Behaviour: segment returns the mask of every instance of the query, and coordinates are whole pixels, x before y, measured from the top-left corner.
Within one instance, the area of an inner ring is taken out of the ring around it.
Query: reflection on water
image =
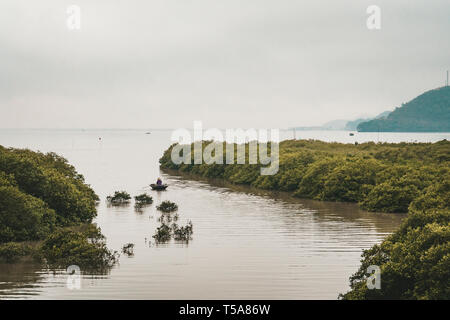
[[[63,287],[67,288],[68,276],[65,270],[55,270],[43,269],[39,264],[27,261],[29,262],[24,262],[12,264],[0,263],[0,298],[5,299],[19,299],[40,298],[40,295],[50,288],[55,287]],[[94,284],[96,279],[107,279],[107,275],[87,274],[82,276],[84,282]]]
[[[99,205],[96,221],[107,238],[107,246],[119,252],[125,243],[135,243],[134,256],[121,255],[120,262],[108,275],[100,276],[82,274],[81,290],[69,290],[66,286],[67,276],[64,271],[49,272],[32,263],[0,265],[0,298],[76,299],[305,299],[312,298],[335,299],[339,293],[348,290],[348,277],[357,270],[362,250],[379,242],[399,226],[401,215],[366,213],[353,204],[321,202],[291,198],[282,193],[270,193],[191,180],[159,172],[158,159],[170,142],[170,133],[158,132],[147,135],[139,131],[77,132],[44,132],[33,133],[0,133],[0,145],[29,148],[45,151],[54,151],[63,155],[81,172],[103,200]],[[190,219],[194,226],[193,240],[187,244],[172,241],[166,244],[155,245],[152,236],[159,223],[160,213],[154,208],[166,199],[178,203],[178,223],[183,226]],[[132,202],[126,206],[108,206],[104,198],[116,190],[126,190],[134,196],[145,191],[153,196],[154,204],[136,211]],[[166,192],[155,192],[146,187],[160,176],[170,185]]]
[[[164,179],[170,184],[170,191],[155,193],[156,203],[168,199],[180,204],[180,221],[191,219],[194,223],[194,239],[188,244],[170,242],[156,246],[150,237],[158,225],[159,213],[151,206],[143,209],[141,213],[136,213],[132,205],[119,207],[100,205],[98,222],[108,239],[108,245],[116,249],[129,242],[135,243],[134,257],[121,256],[120,265],[113,269],[110,276],[93,280],[90,275],[83,275],[82,290],[68,290],[65,286],[66,275],[62,271],[56,275],[43,273],[36,266],[10,274],[2,272],[2,282],[15,283],[9,290],[10,297],[21,297],[31,294],[39,294],[38,298],[149,298],[153,299],[174,298],[289,298],[336,298],[338,293],[346,290],[349,275],[357,269],[361,250],[378,242],[395,229],[400,221],[400,215],[366,213],[353,204],[333,203],[291,199],[284,196],[255,195],[240,191],[164,175]]]
[[[9,298],[20,297],[30,295],[35,295],[39,294],[39,284],[42,280],[42,275],[39,273],[40,269],[39,265],[31,263],[22,263],[10,264],[0,263],[0,290],[1,294]]]

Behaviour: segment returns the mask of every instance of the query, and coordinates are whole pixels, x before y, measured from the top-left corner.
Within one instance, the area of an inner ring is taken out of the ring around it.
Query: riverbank
[[[52,153],[45,154],[24,149],[5,148],[0,145],[0,261],[11,263],[26,260],[32,260],[56,268],[75,264],[81,267],[103,270],[112,266],[116,260],[116,254],[107,250],[104,238],[99,228],[91,223],[97,214],[96,203],[99,199],[93,190],[84,181],[84,177],[62,157]]]
[[[107,238],[108,247],[119,251],[125,243],[135,243],[134,257],[121,256],[120,265],[116,264],[108,274],[99,276],[83,268],[81,278],[82,290],[67,290],[67,269],[50,271],[39,264],[0,264],[0,298],[78,299],[336,299],[339,293],[348,291],[348,278],[359,268],[361,251],[377,244],[398,229],[401,215],[369,212],[360,209],[356,203],[349,203],[309,200],[284,196],[282,192],[263,190],[256,196],[256,189],[242,184],[230,189],[160,173],[158,160],[163,152],[170,144],[170,133],[158,132],[147,135],[141,132],[75,132],[57,131],[50,133],[37,131],[32,133],[17,133],[0,136],[4,145],[26,147],[47,152],[53,151],[65,158],[86,177],[86,183],[91,185],[102,200],[116,190],[128,190],[132,195],[151,191],[155,203],[138,213],[133,206],[111,206],[105,201],[98,202],[94,220]],[[195,221],[195,238],[188,245],[171,243],[150,247],[148,241],[159,224],[156,206],[166,199],[175,202],[180,206],[180,222]],[[166,192],[152,192],[148,186],[158,175],[170,186]],[[383,287],[390,278],[383,274]],[[421,224],[424,220],[416,220],[414,228]],[[415,282],[413,273],[406,281]],[[426,269],[422,275],[428,276]]]
[[[394,215],[390,213],[380,212],[370,212],[361,208],[357,203],[352,202],[336,201],[318,200],[299,197],[294,195],[292,192],[257,188],[250,185],[236,184],[232,183],[220,178],[210,178],[187,172],[183,172],[171,169],[167,169],[161,168],[161,172],[186,182],[195,181],[207,184],[212,187],[225,188],[233,192],[248,194],[282,201],[289,203],[299,203],[312,210],[316,210],[320,211],[325,209],[330,210],[333,208],[340,212],[347,211],[381,215],[384,217],[392,217],[397,216],[401,219],[406,217],[407,215],[403,213],[399,213]]]
[[[398,212],[408,212],[408,216],[397,231],[382,242],[368,250],[363,251],[360,269],[350,279],[351,290],[339,297],[343,299],[450,299],[450,292],[447,285],[450,274],[448,266],[450,262],[450,143],[444,140],[436,143],[423,143],[377,144],[373,143],[355,144],[328,143],[317,141],[284,141],[280,143],[279,172],[272,176],[259,176],[259,165],[239,164],[224,165],[216,164],[173,164],[170,157],[173,146],[165,151],[160,163],[163,170],[168,169],[209,178],[221,179],[230,183],[245,185],[261,189],[286,191],[295,196],[324,200],[357,202],[362,207],[371,211]],[[372,290],[366,285],[371,271],[367,268],[372,265],[379,266],[383,281],[382,289]],[[248,164],[248,144],[245,156]],[[203,149],[209,144],[204,141]],[[193,145],[190,153],[193,157]]]
[[[444,188],[445,181],[450,180],[450,142],[445,140],[434,143],[407,143],[393,144],[385,143],[379,144],[371,143],[355,144],[329,143],[311,140],[288,140],[280,143],[279,170],[278,174],[266,176],[260,175],[261,164],[248,165],[248,144],[246,148],[245,160],[247,164],[174,164],[171,159],[171,153],[173,146],[166,150],[160,160],[161,168],[174,170],[183,173],[188,173],[207,178],[221,179],[234,185],[245,185],[261,189],[290,192],[293,196],[318,200],[356,202],[365,210],[393,213],[407,213],[409,206],[420,209],[428,205],[428,202],[433,201],[432,207],[441,208],[446,206],[446,198],[440,198],[440,189]],[[203,149],[208,144],[204,142]],[[193,145],[191,155],[193,159]]]

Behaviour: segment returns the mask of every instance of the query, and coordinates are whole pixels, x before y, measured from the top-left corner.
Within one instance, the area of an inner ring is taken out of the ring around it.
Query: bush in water
[[[114,195],[112,196],[108,196],[106,200],[112,204],[124,204],[129,203],[129,201],[131,198],[130,194],[125,191],[115,191]]]
[[[359,269],[350,279],[350,291],[338,297],[347,300],[376,299],[405,299],[409,300],[426,299],[442,299],[446,300],[450,299],[450,290],[448,283],[450,276],[450,211],[446,209],[431,209],[426,211],[411,211],[401,226],[399,230],[384,240],[381,244],[364,251],[362,255],[362,263]],[[380,267],[381,275],[381,289],[368,289],[366,284],[368,275],[367,268],[371,265],[376,265]]]
[[[193,225],[191,221],[189,221],[187,225],[183,227],[184,226],[180,227],[175,223],[173,223],[172,226],[174,240],[179,241],[185,241],[187,242],[192,239],[193,229]]]
[[[162,243],[170,241],[171,237],[171,231],[170,227],[166,224],[163,223],[160,227],[158,227],[153,237],[157,243]]]
[[[134,246],[136,246],[132,243],[127,243],[129,244],[125,244],[122,248],[122,253],[126,254],[128,256],[133,256],[134,254]]]
[[[157,210],[161,211],[165,213],[169,213],[178,210],[178,206],[174,202],[168,201],[163,201],[158,207],[157,205]]]
[[[59,229],[47,238],[43,243],[40,249],[41,254],[50,268],[65,268],[70,265],[77,265],[84,270],[104,272],[113,266],[118,261],[118,254],[107,249],[104,236],[100,233],[100,229],[90,225],[88,229],[83,231],[76,231],[68,229]]]
[[[134,197],[135,199],[136,205],[142,206],[143,205],[148,205],[153,203],[153,198],[145,193]]]
[[[173,222],[177,221],[179,217],[178,214],[171,215],[173,214],[170,213],[162,213],[161,217],[157,219],[159,220],[158,221],[162,223],[169,224],[172,222]]]

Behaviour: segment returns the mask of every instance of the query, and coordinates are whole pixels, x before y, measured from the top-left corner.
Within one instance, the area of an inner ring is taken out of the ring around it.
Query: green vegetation
[[[64,268],[71,264],[75,264],[85,268],[104,268],[112,265],[115,261],[115,254],[107,249],[99,229],[92,225],[92,220],[96,215],[96,203],[99,199],[89,185],[85,184],[83,176],[77,172],[65,159],[53,153],[44,154],[27,150],[0,147],[0,259],[9,262],[14,262],[27,256],[40,260],[51,266]]]
[[[155,233],[152,237],[154,238],[157,243],[164,243],[170,241],[171,237],[171,229],[167,224],[163,223],[162,223],[160,227],[157,227],[157,229]]]
[[[446,86],[438,89],[428,91],[409,102],[396,109],[385,118],[381,119],[375,119],[358,124],[357,130],[363,132],[427,132],[450,132],[450,87]]]
[[[217,164],[186,164],[176,165],[171,160],[171,151],[173,146],[166,150],[160,161],[162,169],[171,169],[183,173],[195,174],[202,177],[223,179],[230,183],[247,185],[263,189],[292,192],[294,196],[319,200],[357,202],[365,209],[372,211],[406,213],[410,205],[414,207],[420,206],[420,202],[429,201],[439,202],[444,205],[449,196],[447,187],[450,176],[450,142],[446,140],[435,143],[362,143],[357,145],[306,140],[280,142],[279,172],[271,176],[260,176],[260,165],[240,164],[221,165]],[[248,144],[245,156],[248,160]],[[430,200],[431,195],[435,195],[434,200]],[[204,148],[210,142],[204,142]]]
[[[78,231],[67,229],[59,229],[52,233],[43,243],[40,249],[40,253],[47,263],[50,268],[66,268],[71,265],[77,265],[84,270],[100,272],[106,271],[116,263],[118,258],[117,252],[112,252],[106,247],[105,240],[99,229],[90,224],[86,231]]]
[[[351,291],[340,296],[341,299],[351,300],[372,299],[450,299],[450,289],[449,285],[450,273],[450,212],[448,208],[446,210],[432,209],[425,211],[411,211],[398,231],[391,235],[379,245],[376,245],[370,249],[363,252],[360,269],[350,278]],[[371,265],[378,265],[381,269],[381,290],[369,290],[366,285],[368,275],[367,268]]]
[[[135,199],[136,205],[140,206],[152,204],[153,202],[153,198],[145,193],[134,197]]]
[[[129,243],[125,244],[122,248],[122,253],[123,253],[130,257],[134,255],[134,246],[136,246],[132,243]]]
[[[173,164],[170,157],[173,146],[166,150],[160,161],[162,169],[170,169],[207,178],[218,178],[236,184],[242,184],[264,189],[286,191],[295,196],[323,200],[357,202],[362,207],[370,211],[409,213],[400,229],[381,243],[363,252],[361,268],[350,278],[351,291],[340,296],[341,299],[450,299],[450,289],[448,282],[450,273],[450,142],[445,140],[434,143],[401,143],[397,144],[381,143],[344,144],[301,140],[280,142],[279,172],[272,176],[260,176],[259,165],[239,164],[223,165],[213,164],[209,165]],[[376,265],[380,267],[382,280],[381,290],[369,290],[366,285],[368,265]],[[248,144],[245,151],[248,164]],[[204,142],[204,147],[211,142]]]
[[[30,208],[41,207],[38,214],[43,222],[52,224],[47,220],[52,220],[51,216],[55,215],[56,225],[69,225],[77,222],[82,223],[91,222],[96,215],[95,203],[99,198],[90,187],[84,183],[84,177],[75,171],[74,167],[68,164],[67,160],[53,153],[44,154],[28,150],[14,149],[7,149],[0,146],[0,186],[4,187],[0,192],[6,196],[1,198],[7,198],[6,194],[15,197],[19,202],[23,202],[24,208],[28,209],[28,213],[36,212]],[[50,212],[47,207],[55,212]],[[9,204],[3,202],[4,206]],[[15,212],[20,209],[16,207]],[[39,220],[37,216],[33,218]],[[12,208],[7,207],[8,211]]]
[[[192,239],[193,229],[193,225],[191,221],[189,221],[187,225],[183,227],[184,226],[180,227],[175,223],[172,224],[172,228],[174,240],[179,241],[183,241],[187,242]]]
[[[177,221],[179,217],[178,214],[176,214],[172,215],[171,213],[167,212],[163,212],[160,218],[158,218],[158,221],[162,223],[169,224],[172,222],[176,222]]]
[[[49,208],[47,204],[40,199],[27,194],[23,192],[16,186],[0,186],[0,214],[0,242],[38,240],[43,238],[50,233],[52,229],[56,226],[56,214],[54,210]]]
[[[13,263],[17,261],[23,257],[30,255],[32,253],[32,249],[29,245],[24,243],[8,242],[9,243],[0,244],[0,261],[6,262],[9,263]]]
[[[189,242],[192,238],[193,230],[193,225],[190,220],[186,226],[180,226],[174,222],[170,226],[165,222],[163,221],[156,231],[153,237],[157,243],[164,243],[169,241],[173,237],[174,240],[177,241]]]
[[[163,201],[158,207],[157,205],[157,210],[167,213],[169,213],[178,210],[178,205],[170,201]]]
[[[186,226],[179,226],[176,222],[179,217],[177,213],[173,214],[174,211],[178,210],[178,206],[174,203],[169,201],[163,201],[160,206],[156,208],[161,211],[161,217],[157,220],[162,223],[157,229],[153,237],[157,243],[164,243],[169,241],[173,237],[174,240],[177,241],[189,242],[192,238],[193,230],[193,225],[190,220]]]
[[[125,191],[115,191],[114,195],[112,196],[107,196],[107,201],[113,205],[118,205],[127,204],[130,202],[131,198],[130,194]]]

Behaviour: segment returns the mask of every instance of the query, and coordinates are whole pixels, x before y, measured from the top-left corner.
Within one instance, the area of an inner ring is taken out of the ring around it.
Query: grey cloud
[[[0,6],[0,127],[170,127],[189,126],[195,118],[203,120],[206,125],[220,127],[286,127],[298,125],[316,125],[333,119],[357,117],[362,114],[375,114],[398,105],[427,90],[443,84],[445,70],[449,68],[450,41],[448,37],[450,4],[446,1],[376,1],[382,10],[382,30],[367,31],[365,10],[373,1],[312,1],[238,0],[68,1],[46,0],[41,1],[5,0]],[[78,4],[82,11],[82,30],[70,33],[65,26],[66,9],[69,4]]]

